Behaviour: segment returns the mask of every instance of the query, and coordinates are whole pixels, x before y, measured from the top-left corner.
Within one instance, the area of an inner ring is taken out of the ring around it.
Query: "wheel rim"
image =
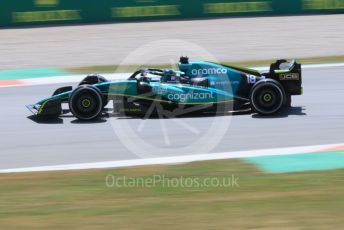
[[[265,114],[272,114],[276,112],[282,107],[283,103],[283,93],[281,89],[277,86],[274,84],[262,84],[261,86],[257,86],[254,90],[251,97],[251,102],[255,110],[260,113]]]
[[[79,113],[80,113],[85,116],[88,114],[95,112],[94,110],[96,109],[97,102],[93,96],[87,93],[79,95],[75,98],[76,102],[76,107]]]
[[[88,99],[83,99],[81,102],[82,106],[85,108],[89,108],[91,104],[91,101]]]
[[[258,101],[258,106],[262,107],[267,108],[273,107],[278,101],[277,102],[278,94],[274,90],[268,89],[264,89],[266,90],[262,90],[257,93]]]
[[[263,96],[263,98],[264,102],[268,103],[269,102],[272,100],[272,95],[269,93],[265,93]]]
[[[90,88],[79,88],[81,89],[75,91],[71,97],[70,102],[70,108],[73,114],[78,118],[84,120],[88,120],[92,119],[96,117],[100,114],[102,107],[102,99],[98,92],[94,89]]]

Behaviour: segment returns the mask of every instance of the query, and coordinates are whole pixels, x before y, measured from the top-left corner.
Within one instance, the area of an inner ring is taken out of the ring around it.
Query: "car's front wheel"
[[[89,85],[82,85],[78,87],[72,92],[69,102],[69,107],[71,111],[74,116],[81,120],[90,120],[95,119],[99,117],[102,111],[103,107],[103,101],[101,93],[96,87]]]
[[[268,79],[257,82],[253,87],[250,94],[250,101],[252,109],[256,112],[263,115],[268,115],[273,114],[279,111],[283,107],[285,100],[285,93],[283,87],[277,82],[271,79]]]

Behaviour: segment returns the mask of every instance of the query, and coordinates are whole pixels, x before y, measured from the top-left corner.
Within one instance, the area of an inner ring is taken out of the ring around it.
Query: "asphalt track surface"
[[[42,166],[77,163],[84,163],[153,157],[159,157],[186,154],[199,154],[203,146],[199,145],[191,151],[185,152],[179,151],[179,147],[191,145],[203,135],[208,135],[209,124],[222,119],[230,119],[230,126],[223,134],[219,133],[211,134],[218,141],[209,153],[272,148],[339,143],[344,142],[344,67],[334,67],[336,68],[306,69],[303,76],[304,95],[293,97],[293,106],[290,110],[274,116],[262,117],[248,113],[222,116],[217,117],[209,116],[186,117],[169,119],[147,119],[104,116],[100,121],[87,123],[78,121],[73,117],[67,114],[60,118],[51,120],[38,120],[34,119],[24,105],[28,103],[32,103],[51,94],[59,85],[50,85],[0,88],[0,103],[2,108],[0,115],[0,169]],[[124,123],[138,134],[125,136],[131,145],[144,142],[153,146],[149,156],[139,154],[128,149],[128,144],[113,130]],[[212,144],[204,141],[202,145],[207,146]]]

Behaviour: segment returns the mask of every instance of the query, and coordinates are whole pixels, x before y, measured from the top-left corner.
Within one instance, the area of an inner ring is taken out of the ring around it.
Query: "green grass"
[[[252,165],[238,160],[198,162],[179,165],[157,166],[149,166],[132,168],[38,173],[6,174],[0,175],[0,229],[135,229],[313,229],[341,229],[344,224],[344,170],[318,171],[299,173],[277,174],[268,174],[260,171]],[[182,177],[196,179],[202,182],[208,178],[216,178],[220,179],[234,176],[240,179],[236,182],[240,187],[169,187],[160,182],[156,186],[146,187],[139,186],[135,188],[107,187],[104,180],[108,174],[116,177],[139,178],[151,179],[155,175],[163,175],[170,180]]]
[[[104,73],[119,72],[117,73],[126,72],[132,72],[138,69],[143,67],[158,68],[173,68],[173,66],[167,64],[155,65],[143,65],[136,64],[138,65],[103,65],[93,66],[77,67],[67,68],[66,70],[71,73],[76,74],[100,73]],[[323,57],[301,58],[296,60],[303,64],[308,64],[331,63],[335,63],[344,62],[344,56],[331,56],[327,57]],[[267,66],[276,60],[247,60],[248,61],[228,62],[224,61],[223,64],[229,64],[241,66],[245,67],[262,66]]]

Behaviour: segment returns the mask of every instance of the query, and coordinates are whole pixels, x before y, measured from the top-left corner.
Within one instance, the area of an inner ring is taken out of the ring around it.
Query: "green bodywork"
[[[247,80],[247,74],[254,74],[257,79],[261,76],[257,71],[244,68],[220,65],[215,63],[198,61],[185,64],[179,64],[179,70],[192,78],[196,78],[201,79],[205,77],[208,85],[206,87],[198,85],[185,84],[178,82],[165,82],[161,80],[153,80],[150,78],[145,78],[145,80],[140,82],[136,79],[119,80],[94,84],[94,87],[98,88],[102,95],[109,100],[120,97],[131,98],[135,100],[155,101],[165,103],[179,105],[188,105],[211,104],[224,103],[231,102],[236,99],[247,100],[247,95],[238,95],[237,92],[239,88],[244,86],[249,88],[251,84]],[[37,115],[45,115],[48,109],[64,102],[68,102],[70,96],[73,91],[71,90],[44,99],[33,105],[27,107]],[[141,88],[145,86],[151,89],[148,93],[139,92],[138,87],[139,83]]]
[[[106,81],[105,79],[99,83],[91,84],[101,93],[104,100],[125,100],[130,99],[130,102],[139,101],[145,104],[156,102],[171,105],[177,107],[180,105],[199,105],[235,103],[245,104],[249,102],[249,97],[252,86],[257,82],[265,78],[258,71],[251,69],[234,66],[224,65],[202,61],[181,62],[179,64],[179,70],[144,69],[137,71],[129,78],[125,80]],[[67,103],[74,90],[70,87],[58,89],[53,96],[44,99],[32,105],[26,106],[36,115],[56,115],[61,114],[62,110],[61,103]],[[296,72],[300,75],[294,75],[298,78],[295,82],[293,78],[285,78],[281,84],[285,87],[286,92],[292,95],[300,95],[301,86],[301,72]],[[286,70],[282,70],[274,69],[275,72],[271,75],[271,70],[269,77],[278,79],[279,74],[294,71],[292,67]],[[288,92],[289,88],[297,90],[294,92]],[[296,83],[296,88],[291,88],[290,83],[293,87]],[[268,95],[265,100],[269,100]],[[150,77],[146,76],[150,73]]]

